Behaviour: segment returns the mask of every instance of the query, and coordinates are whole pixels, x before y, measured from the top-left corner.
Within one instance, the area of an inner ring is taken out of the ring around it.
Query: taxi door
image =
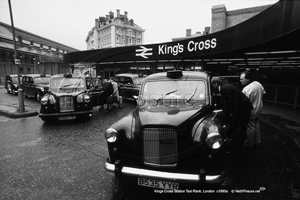
[[[87,89],[89,90],[88,94],[91,96],[92,100],[93,107],[99,105],[101,101],[99,100],[100,98],[100,93],[102,92],[102,88],[103,84],[102,79],[91,78],[87,78],[86,81]]]
[[[30,97],[34,96],[34,87],[35,89],[34,84],[34,82],[32,77],[27,77],[25,80],[25,90],[24,92],[26,96],[32,96]]]
[[[26,79],[29,78],[27,76],[23,76],[20,83],[20,89],[22,89],[25,96],[26,96],[25,90],[26,86],[25,88]]]
[[[119,84],[120,88],[119,91],[119,95],[123,97],[124,98],[128,99],[132,99],[133,82],[132,78],[130,77],[119,77]]]

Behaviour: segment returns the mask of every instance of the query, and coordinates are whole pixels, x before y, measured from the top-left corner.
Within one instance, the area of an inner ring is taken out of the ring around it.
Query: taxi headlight
[[[42,105],[47,105],[49,97],[48,95],[47,95],[43,97],[40,102],[41,102]]]
[[[83,95],[82,94],[77,96],[77,101],[78,103],[82,103],[83,101]]]
[[[112,143],[116,141],[117,139],[118,133],[115,129],[111,128],[108,128],[106,131],[105,136],[106,140],[110,143]]]
[[[49,98],[49,103],[51,104],[55,104],[56,102],[56,100],[54,96],[52,95],[50,95]]]
[[[83,100],[85,103],[89,103],[91,99],[90,100],[90,96],[86,95],[83,96]]]
[[[217,149],[221,147],[223,143],[223,137],[218,133],[211,133],[207,136],[206,141],[207,146],[213,149]]]

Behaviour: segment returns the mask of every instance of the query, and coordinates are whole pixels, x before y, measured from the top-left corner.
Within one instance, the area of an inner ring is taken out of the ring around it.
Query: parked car
[[[32,97],[36,99],[38,101],[42,100],[41,99],[47,91],[49,87],[49,82],[51,75],[41,74],[27,74],[22,76],[22,80],[20,86],[21,89],[23,90],[25,98],[26,97]]]
[[[10,75],[6,75],[5,82],[5,89],[7,90],[7,94],[8,93],[14,94],[14,95],[18,93],[19,85],[18,80],[18,76],[17,74],[14,74]],[[20,80],[22,79],[22,75],[18,75],[20,76]]]
[[[141,186],[165,189],[179,189],[185,187],[185,183],[199,185],[219,185],[224,181],[225,143],[224,144],[225,133],[222,122],[223,110],[216,110],[211,91],[210,76],[204,72],[170,71],[150,75],[144,79],[137,100],[137,107],[106,130],[105,137],[107,141],[109,155],[104,168],[109,172],[114,173],[117,178],[124,177],[132,177],[137,185]]]
[[[124,99],[130,100],[134,100],[134,96],[138,96],[142,81],[143,81],[146,76],[144,75],[128,73],[124,73],[122,74],[117,74],[115,77],[117,84],[118,82],[119,88],[119,95]]]
[[[88,119],[92,117],[93,113],[93,107],[97,104],[93,104],[93,95],[100,95],[93,89],[88,89],[92,87],[90,82],[94,82],[92,78],[88,78],[84,76],[71,74],[59,74],[51,77],[50,81],[49,90],[41,100],[41,107],[39,116],[43,121],[60,120],[84,119]]]
[[[93,106],[98,106],[100,102],[99,99],[101,95],[100,95],[103,91],[103,87],[104,83],[102,78],[100,76],[96,77],[88,76],[89,77],[85,77],[87,86],[88,91],[89,90],[88,94],[92,97],[92,102]]]

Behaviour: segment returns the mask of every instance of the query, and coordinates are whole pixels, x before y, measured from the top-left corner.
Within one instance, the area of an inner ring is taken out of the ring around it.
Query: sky
[[[126,10],[129,19],[133,19],[136,24],[145,30],[144,37],[144,44],[150,44],[166,42],[170,42],[172,38],[185,37],[186,33],[186,29],[191,29],[193,35],[197,32],[203,32],[204,28],[211,26],[211,8],[216,5],[225,4],[227,11],[251,7],[274,4],[279,0],[10,0],[12,8],[14,26],[18,28],[54,41],[79,50],[86,50],[86,44],[85,40],[89,31],[95,26],[95,19],[101,16],[106,16],[111,11],[116,15],[118,8],[122,16]],[[11,23],[8,0],[0,0],[0,21],[10,25]]]

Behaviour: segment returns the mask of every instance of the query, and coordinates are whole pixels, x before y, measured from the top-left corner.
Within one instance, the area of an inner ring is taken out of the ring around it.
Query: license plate
[[[167,189],[173,190],[175,189],[179,189],[179,183],[174,182],[160,181],[151,179],[139,178],[138,179],[138,185],[143,186],[156,188]]]
[[[59,117],[59,120],[71,120],[76,118],[76,116],[62,116],[64,117]]]

